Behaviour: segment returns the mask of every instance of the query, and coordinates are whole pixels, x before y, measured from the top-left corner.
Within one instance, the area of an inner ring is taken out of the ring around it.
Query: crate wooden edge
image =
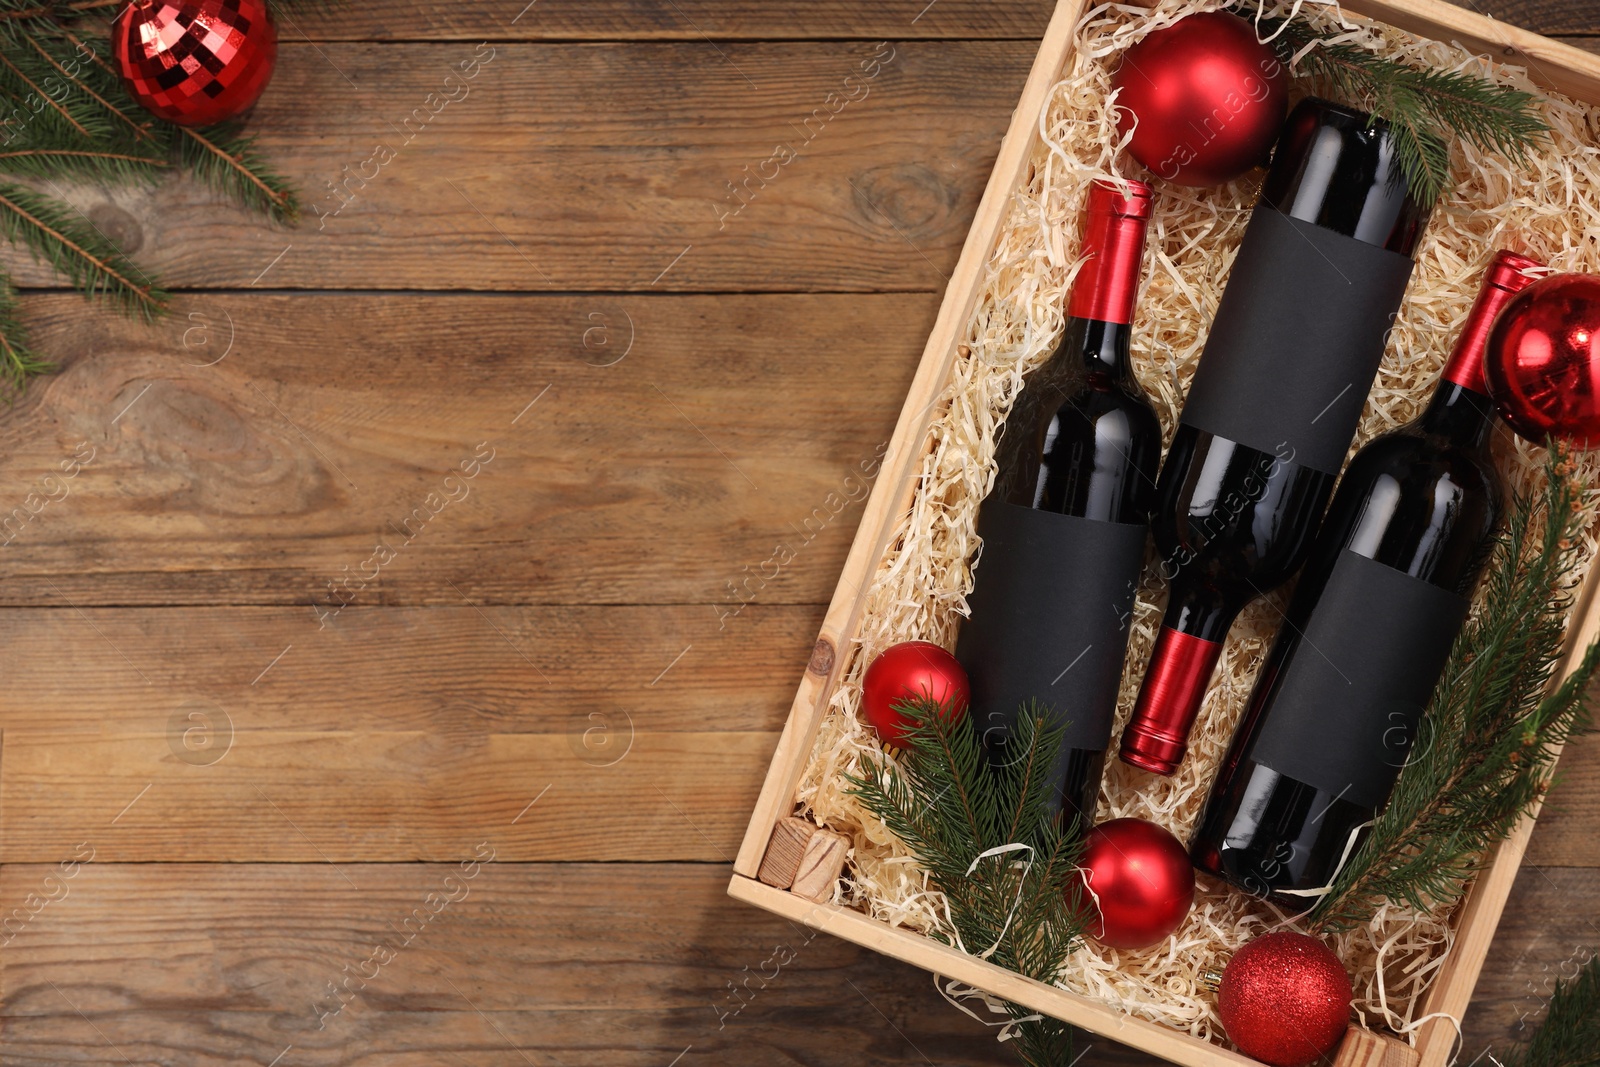
[[[1258,1061],[1204,1042],[1160,1024],[1136,1018],[1061,989],[1025,977],[911,931],[896,928],[855,911],[830,904],[818,904],[735,873],[728,888],[730,896],[927,971],[983,989],[995,995],[1062,1020],[1094,1034],[1149,1053],[1197,1067],[1260,1067]]]
[[[1600,103],[1600,56],[1441,0],[1342,0],[1341,6],[1349,12],[1375,19],[1424,37],[1449,43],[1454,42],[1499,61],[1527,67],[1532,80],[1541,87],[1593,103]]]
[[[902,411],[807,668],[785,724],[736,860],[730,895],[913,964],[957,978],[1124,1043],[1194,1067],[1255,1062],[1157,1024],[1139,1021],[1070,993],[1038,983],[845,909],[816,905],[753,880],[773,825],[793,810],[793,795],[859,624],[863,597],[901,514],[910,506],[935,404],[946,387],[960,337],[977,301],[986,268],[1011,204],[1013,191],[1033,155],[1040,112],[1074,45],[1077,22],[1093,0],[1059,0],[1009,126]],[[1575,98],[1600,105],[1600,57],[1438,0],[1343,0],[1346,10],[1434,39],[1458,43],[1496,59],[1526,65],[1535,83]],[[1471,888],[1456,927],[1457,941],[1428,994],[1423,1015],[1439,1012],[1460,1019],[1468,1005],[1538,815],[1535,809],[1518,826]],[[1583,648],[1600,634],[1600,566],[1590,566],[1569,628],[1568,654],[1556,681],[1570,674]],[[1442,1017],[1422,1026],[1416,1045],[1423,1067],[1444,1067],[1453,1053],[1457,1031]]]

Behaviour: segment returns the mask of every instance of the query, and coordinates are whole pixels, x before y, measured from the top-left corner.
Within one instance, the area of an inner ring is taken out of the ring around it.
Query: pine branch
[[[15,150],[0,150],[0,170],[17,175],[50,179],[69,173],[93,178],[144,179],[155,177],[156,172],[172,167],[167,161],[134,154],[90,150],[31,148]]]
[[[1303,20],[1258,16],[1249,0],[1238,0],[1235,6],[1243,16],[1256,22],[1262,35],[1275,35],[1271,45],[1296,76],[1307,78],[1329,92],[1369,111],[1375,119],[1389,123],[1400,172],[1418,200],[1431,204],[1452,186],[1449,145],[1451,137],[1463,139],[1484,151],[1495,151],[1521,163],[1529,151],[1546,139],[1550,128],[1540,114],[1537,97],[1471,74],[1412,67],[1346,42],[1331,43]]]
[[[269,166],[256,149],[253,138],[240,135],[237,123],[225,123],[202,131],[187,127],[175,127],[179,161],[194,177],[280,223],[293,223],[299,216],[299,203],[292,186]]]
[[[71,43],[74,53],[58,59],[32,32],[22,31],[20,37],[77,90],[105,110],[106,114],[121,124],[136,139],[152,143],[156,140],[150,129],[151,121],[134,119],[124,108],[112,102],[121,87],[114,82],[115,73],[100,51],[106,45],[102,42],[90,45],[64,29],[56,31],[62,36],[56,43]],[[79,58],[87,58],[95,65],[87,75],[83,74]],[[101,83],[98,87],[93,83],[96,79]]]
[[[1458,639],[1424,720],[1423,730],[1387,804],[1364,841],[1311,912],[1311,925],[1320,932],[1346,929],[1366,922],[1385,898],[1423,910],[1457,900],[1491,848],[1506,837],[1545,794],[1560,745],[1591,721],[1587,692],[1600,667],[1600,641],[1588,648],[1571,675],[1550,691],[1551,679],[1562,661],[1579,560],[1579,488],[1571,483],[1572,464],[1558,447],[1547,462],[1548,482],[1541,496],[1519,495],[1486,582],[1484,608]]]
[[[1532,1039],[1520,1048],[1499,1060],[1503,1067],[1595,1067],[1600,1064],[1600,955],[1591,955],[1585,966],[1572,978],[1559,981],[1550,1001],[1544,1020],[1540,1023]]]
[[[6,49],[0,48],[0,66],[8,76],[5,80],[11,84],[7,86],[8,94],[18,101],[23,101],[52,109],[76,132],[87,139],[94,136],[89,127],[52,93],[41,87],[39,83],[42,73],[31,63],[18,61],[8,54]]]
[[[895,706],[908,725],[906,747],[899,760],[866,764],[847,778],[850,791],[911,850],[946,897],[954,929],[950,941],[1003,967],[1047,983],[1058,977],[1082,934],[1076,864],[1082,842],[1076,822],[1065,825],[1052,812],[1053,787],[1047,772],[1053,752],[1057,752],[1066,729],[1035,706],[1020,716],[1015,746],[1021,755],[1005,769],[991,766],[976,730],[926,695]],[[1008,1002],[1016,1051],[1029,1067],[1064,1067],[1071,1059],[1071,1027]],[[983,853],[1009,845],[1028,847],[981,858]]]
[[[108,239],[56,203],[31,190],[9,183],[0,182],[0,231],[8,241],[23,243],[90,297],[100,297],[143,319],[152,319],[164,311],[168,295],[132,265]],[[0,321],[5,320],[4,309],[0,307]]]
[[[27,329],[21,320],[18,295],[8,275],[0,274],[0,394],[4,395],[8,403],[21,393],[29,377],[50,372],[54,369],[52,364],[40,357],[31,347]]]

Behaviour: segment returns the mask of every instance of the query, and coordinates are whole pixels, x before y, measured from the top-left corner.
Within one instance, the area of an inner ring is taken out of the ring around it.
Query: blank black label
[[[956,654],[969,673],[973,719],[981,730],[1010,729],[1021,707],[1034,698],[1070,721],[1065,747],[1100,751],[1108,746],[1123,666],[1136,585],[1142,565],[1147,526],[1096,521],[1035,510],[991,499],[983,505],[979,525],[983,547],[969,604],[972,614],[960,633]]]
[[[1346,549],[1337,562],[1300,641],[1279,670],[1274,694],[1252,753],[1256,763],[1372,810],[1382,807],[1415,740],[1421,716],[1446,665],[1452,645],[1468,614],[1468,599]]]
[[[1184,424],[1330,474],[1340,469],[1384,353],[1387,333],[1399,309],[1414,264],[1410,258],[1284,215],[1266,204],[1253,212],[1181,415]]]

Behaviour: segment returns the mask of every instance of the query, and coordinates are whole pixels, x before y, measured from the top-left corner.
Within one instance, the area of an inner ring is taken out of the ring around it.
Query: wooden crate
[[[1038,118],[1075,45],[1075,27],[1094,0],[1059,0],[1018,104],[908,396],[792,708],[734,866],[729,895],[903,961],[986,990],[1094,1033],[1178,1063],[1199,1067],[1256,1064],[1254,1060],[1055,987],[1034,981],[924,937],[833,905],[815,903],[755,879],[774,825],[793,811],[795,791],[845,662],[842,655],[860,625],[863,599],[899,518],[909,509],[936,404],[950,377],[959,339],[975,307],[987,263],[996,246],[1016,188],[1023,179],[1038,140]],[[1600,57],[1437,0],[1345,0],[1343,8],[1422,36],[1455,43],[1504,62],[1525,66],[1537,83],[1575,99],[1600,105]],[[1461,913],[1454,949],[1431,987],[1422,1015],[1444,1013],[1458,1018],[1465,1012],[1532,830],[1532,815],[1497,850],[1487,871],[1472,885]],[[1600,567],[1592,568],[1577,601],[1561,675],[1570,672],[1583,648],[1600,634]],[[1417,1045],[1421,1067],[1445,1067],[1457,1036],[1449,1020],[1440,1018],[1423,1025]]]

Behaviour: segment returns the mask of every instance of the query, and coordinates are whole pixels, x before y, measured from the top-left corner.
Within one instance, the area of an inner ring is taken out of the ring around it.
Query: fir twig
[[[1255,21],[1262,36],[1273,36],[1273,47],[1296,76],[1307,78],[1327,92],[1363,108],[1390,125],[1400,171],[1417,198],[1431,204],[1451,187],[1449,142],[1452,137],[1463,139],[1484,151],[1496,151],[1520,163],[1549,133],[1549,125],[1540,114],[1537,97],[1469,73],[1419,68],[1398,62],[1347,42],[1331,43],[1303,20],[1258,16],[1252,3],[1242,0],[1236,5],[1243,16]]]
[[[925,695],[895,708],[908,724],[906,747],[899,760],[870,764],[848,778],[850,791],[910,848],[947,899],[953,931],[947,936],[964,950],[1028,977],[1049,983],[1058,976],[1082,934],[1076,867],[1082,835],[1075,823],[1065,824],[1051,813],[1053,787],[1046,770],[1064,735],[1065,727],[1034,706],[1020,716],[1016,744],[1019,755],[1007,768],[992,768],[976,731],[964,721],[957,721],[935,700]],[[1071,1059],[1071,1027],[1008,1002],[1008,1035],[1029,1067],[1064,1067]],[[983,854],[1010,845],[1027,846],[987,856]]]
[[[11,242],[21,242],[91,297],[101,297],[141,318],[152,319],[166,308],[167,294],[139,271],[97,229],[74,218],[67,209],[31,190],[9,183],[0,182],[0,232]],[[0,306],[0,318],[4,317],[4,308]]]
[[[178,155],[181,163],[199,180],[282,223],[290,223],[298,219],[299,205],[291,185],[269,166],[256,150],[253,139],[239,134],[237,125],[229,123],[202,131],[187,127],[178,127]]]
[[[1528,1043],[1499,1059],[1502,1067],[1595,1067],[1600,1064],[1600,955],[1591,955],[1584,967],[1572,978],[1559,981],[1549,1003],[1545,1017]]]
[[[28,332],[19,313],[17,293],[8,276],[0,273],[0,392],[9,403],[22,391],[29,376],[51,372],[53,365],[36,354],[29,343]]]
[[[1579,559],[1579,489],[1571,483],[1572,463],[1558,447],[1547,463],[1548,482],[1542,494],[1519,495],[1487,578],[1483,610],[1459,637],[1424,720],[1424,728],[1386,806],[1363,843],[1310,913],[1312,926],[1321,932],[1345,929],[1367,922],[1382,899],[1396,900],[1421,910],[1456,901],[1492,846],[1505,838],[1545,794],[1559,746],[1589,723],[1588,688],[1600,667],[1600,641],[1588,648],[1571,675],[1550,692],[1551,679],[1562,660]]]

